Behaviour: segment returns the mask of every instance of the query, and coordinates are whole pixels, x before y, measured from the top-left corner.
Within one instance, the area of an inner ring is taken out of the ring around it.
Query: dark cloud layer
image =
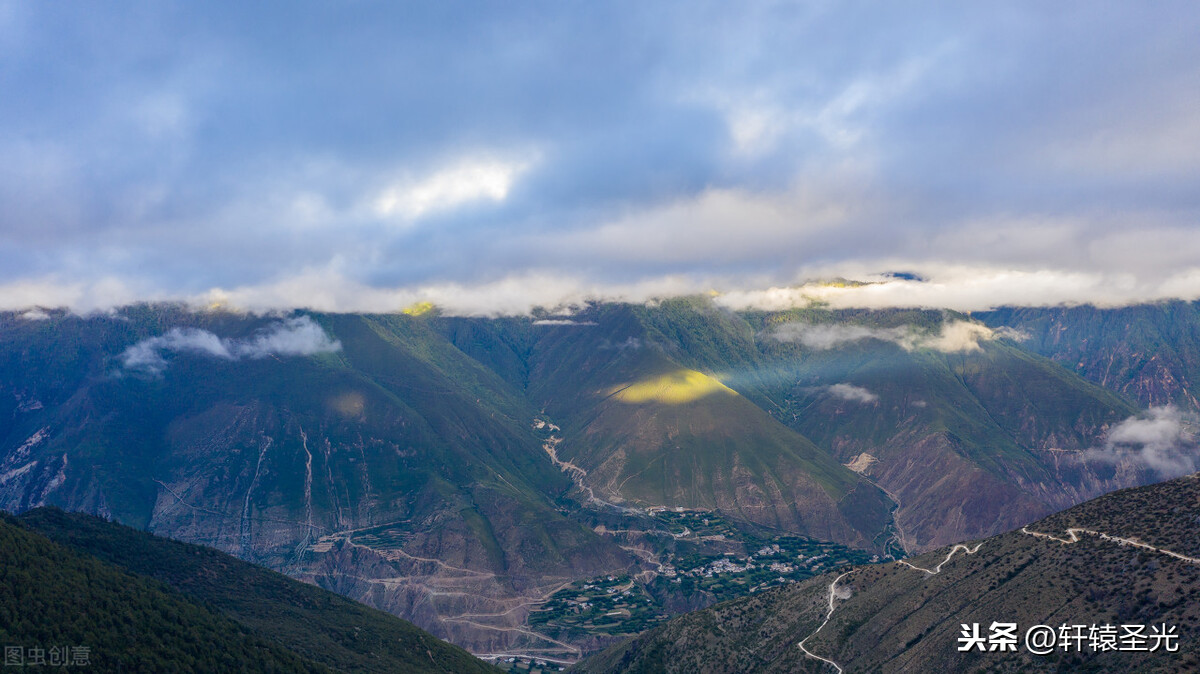
[[[903,278],[872,292],[844,291],[835,302],[868,306],[910,302],[972,308],[998,303],[1119,302],[1200,295],[1200,117],[1200,14],[1186,2],[1117,7],[1078,2],[956,6],[915,3],[350,3],[145,3],[121,5],[15,2],[0,9],[0,151],[0,308],[60,303],[84,310],[139,299],[223,299],[252,307],[389,308],[426,298],[465,312],[515,311],[593,296],[634,298],[718,288],[732,305],[792,302],[813,293],[777,289],[812,278],[914,270],[928,280],[916,294]]]

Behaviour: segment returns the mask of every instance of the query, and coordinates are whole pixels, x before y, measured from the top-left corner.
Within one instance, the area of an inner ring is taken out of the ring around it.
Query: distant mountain
[[[936,551],[902,562],[858,567],[732,601],[674,619],[667,624],[583,661],[571,671],[594,673],[711,672],[891,672],[982,671],[1194,672],[1200,667],[1200,479],[1196,474],[1164,483],[1112,493],[1003,535]],[[982,638],[990,637],[992,622],[1017,624],[1016,652],[961,650],[962,625],[979,625]],[[1056,643],[1047,655],[1035,655],[1026,647],[1025,634],[1037,624],[1053,627]],[[1109,633],[1120,639],[1115,650],[1094,651],[1087,636],[1094,625],[1101,649]],[[1064,623],[1070,639],[1074,625],[1083,625],[1084,644],[1061,640]],[[1145,626],[1141,637],[1126,637],[1125,625]],[[1151,639],[1154,632],[1174,634],[1174,639]],[[1133,652],[1127,648],[1155,646],[1155,652]]]
[[[0,515],[0,642],[18,650],[25,664],[34,665],[36,657],[51,665],[50,648],[58,651],[59,664],[87,665],[102,671],[141,671],[480,672],[495,671],[485,663],[397,618],[207,548],[167,540],[89,516],[39,508],[16,518]]]
[[[1200,303],[1174,301],[1161,303],[1108,309],[1085,306],[1065,308],[1009,308],[975,315],[991,326],[1012,328],[1022,339],[1022,346],[1056,361],[1090,380],[1146,405],[1173,404],[1200,411]]]

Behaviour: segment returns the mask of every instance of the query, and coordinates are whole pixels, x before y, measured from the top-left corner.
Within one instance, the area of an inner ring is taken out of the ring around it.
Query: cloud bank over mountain
[[[933,332],[922,330],[910,325],[891,328],[882,328],[845,324],[818,324],[795,322],[781,324],[770,331],[769,337],[780,342],[797,343],[819,350],[827,350],[865,340],[873,340],[891,342],[908,351],[925,348],[947,353],[981,351],[980,342],[1018,334],[1013,329],[995,330],[981,324],[954,319],[941,325]]]
[[[833,396],[844,400],[868,404],[874,403],[878,400],[878,396],[866,388],[850,384],[843,383],[839,383],[828,386],[827,390]]]
[[[462,314],[520,313],[597,299],[640,300],[716,289],[729,306],[797,306],[816,299],[838,307],[926,306],[973,310],[1001,305],[1112,304],[1200,296],[1200,88],[1198,78],[1200,16],[1188,2],[1102,7],[1082,2],[985,5],[765,3],[550,4],[490,7],[296,4],[286,10],[242,3],[157,3],[119,9],[12,3],[0,9],[0,48],[7,87],[23,93],[0,101],[0,309],[67,306],[79,312],[153,300],[221,301],[252,309],[303,307],[332,311],[391,311],[424,300]],[[875,282],[869,285],[820,285],[809,281],[835,278]],[[924,281],[884,274],[901,269]]]
[[[145,339],[127,348],[120,356],[123,366],[130,370],[159,374],[169,365],[165,355],[175,353],[192,353],[225,360],[256,359],[272,356],[303,356],[341,351],[341,343],[329,337],[321,327],[308,316],[300,316],[281,321],[249,338],[243,339],[222,338],[207,330],[192,328],[173,328],[163,335]]]
[[[1175,477],[1196,471],[1200,466],[1200,445],[1197,441],[1196,431],[1198,420],[1195,414],[1185,412],[1173,405],[1150,408],[1145,414],[1130,418],[1117,425],[1109,432],[1104,446],[1087,451],[1084,457],[1114,463],[1127,461],[1146,466],[1164,478]]]

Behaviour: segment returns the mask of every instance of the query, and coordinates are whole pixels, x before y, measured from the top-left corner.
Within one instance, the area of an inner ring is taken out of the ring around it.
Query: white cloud
[[[0,145],[0,285],[0,307],[67,306],[79,312],[128,302],[186,298],[204,287],[277,300],[272,309],[306,306],[308,297],[276,291],[307,282],[302,271],[345,259],[344,288],[363,287],[374,302],[441,289],[469,311],[502,312],[488,301],[505,279],[543,275],[560,282],[510,306],[556,302],[583,294],[613,299],[674,274],[689,276],[686,293],[718,288],[733,302],[802,304],[809,295],[838,306],[925,306],[971,311],[1000,305],[1111,304],[1199,296],[1200,88],[1195,87],[1200,15],[1185,4],[1097,8],[1081,32],[1075,15],[1041,3],[941,9],[770,2],[705,6],[679,3],[649,11],[592,13],[576,3],[474,12],[454,22],[396,10],[339,25],[345,40],[297,39],[313,28],[300,16],[275,16],[288,39],[267,46],[232,22],[213,22],[203,2],[164,16],[153,2],[79,32],[79,50],[53,48],[75,19],[43,3],[0,4],[0,49],[19,81],[57,81],[55,90],[30,90],[21,105],[3,106]],[[932,281],[831,291],[790,287],[814,278],[855,277],[890,269],[913,269]],[[365,305],[355,294],[317,289],[327,310],[350,311]],[[150,24],[164,31],[117,52],[104,47]],[[643,45],[611,59],[593,59],[595,44]],[[405,226],[436,214],[441,228]],[[55,273],[53,293],[29,292]],[[250,91],[259,105],[229,106]],[[125,288],[95,289],[105,279],[117,279]]]
[[[169,291],[144,280],[103,277],[92,282],[69,281],[53,276],[0,284],[0,310],[23,312],[37,307],[64,308],[79,314],[107,311],[137,302],[182,302],[202,307],[216,302],[245,311],[267,312],[303,309],[325,312],[391,312],[425,301],[436,304],[444,314],[475,316],[528,315],[537,307],[553,311],[579,307],[590,301],[618,301],[639,303],[662,298],[716,292],[713,302],[728,309],[778,311],[820,303],[832,309],[905,307],[981,311],[1001,306],[1052,306],[1082,304],[1111,307],[1170,299],[1200,300],[1200,267],[1174,276],[1159,284],[1137,282],[1129,277],[1046,271],[1036,272],[988,269],[972,270],[964,267],[931,270],[891,260],[874,267],[911,270],[930,280],[924,282],[889,278],[863,273],[857,266],[843,274],[829,267],[803,272],[809,278],[847,277],[873,281],[865,286],[836,287],[815,283],[770,287],[770,279],[681,273],[639,276],[627,281],[598,280],[575,271],[551,267],[515,272],[484,281],[431,281],[395,286],[370,285],[357,280],[344,270],[353,265],[340,261],[279,276],[274,280],[197,292]]]
[[[218,303],[245,310],[266,312],[283,307],[301,308],[329,312],[394,312],[421,302],[429,302],[437,306],[443,315],[468,316],[503,316],[528,315],[536,308],[567,312],[595,300],[626,301],[636,303],[697,292],[697,283],[685,277],[667,276],[626,284],[589,283],[575,276],[546,273],[524,273],[472,284],[447,282],[392,288],[377,288],[350,280],[335,269],[312,270],[268,284],[241,287],[228,290],[218,289],[188,299],[199,306]]]
[[[1163,477],[1174,477],[1195,471],[1200,465],[1200,448],[1197,444],[1195,415],[1186,413],[1172,405],[1149,409],[1145,414],[1129,418],[1116,426],[1109,432],[1103,447],[1086,451],[1084,457],[1112,463],[1131,461],[1151,469]]]
[[[240,340],[220,337],[210,331],[193,328],[174,328],[163,335],[143,340],[127,348],[121,355],[122,364],[128,369],[159,373],[167,367],[166,353],[195,353],[226,360],[255,359],[274,355],[283,356],[302,356],[341,350],[340,342],[332,339],[308,315],[280,321],[250,338]]]
[[[542,319],[533,321],[533,325],[538,326],[594,326],[598,324],[593,321],[580,321],[569,319]]]
[[[982,350],[978,343],[982,340],[990,340],[996,338],[993,330],[980,324],[963,321],[954,321],[942,325],[940,331],[935,335],[917,335],[913,341],[913,347],[920,348],[929,348],[943,352],[966,352]]]
[[[865,388],[850,384],[842,383],[829,385],[826,390],[832,395],[841,399],[867,404],[873,403],[878,400],[878,396]]]
[[[1032,338],[1032,334],[1025,330],[1006,326],[1000,326],[994,329],[995,337],[1006,339],[1017,342],[1022,342],[1027,341]]]
[[[163,335],[143,340],[127,348],[121,355],[122,364],[129,369],[159,372],[165,368],[167,364],[163,354],[167,352],[184,352],[199,353],[223,359],[234,359],[225,340],[208,331],[192,328],[174,328]]]
[[[998,335],[995,331],[981,324],[958,320],[946,322],[935,332],[922,331],[912,326],[902,326],[891,328],[876,328],[857,325],[790,322],[778,326],[768,333],[769,337],[781,342],[798,343],[819,350],[827,350],[846,344],[870,339],[894,343],[906,350],[925,348],[948,353],[980,350],[979,342],[995,339]]]
[[[614,349],[619,351],[632,350],[637,350],[642,348],[643,344],[642,340],[636,337],[631,336],[624,340],[614,345],[606,339],[600,347],[602,349]]]
[[[804,131],[816,134],[828,147],[838,151],[852,150],[872,130],[868,119],[890,103],[901,98],[918,84],[934,63],[946,56],[950,47],[948,43],[917,58],[911,58],[882,72],[861,75],[852,79],[825,98],[815,97],[798,106],[795,101],[781,100],[768,89],[717,91],[707,90],[695,96],[698,102],[712,106],[723,115],[736,154],[749,158],[774,150],[780,140]]]
[[[400,180],[380,193],[374,201],[374,211],[381,217],[397,216],[409,220],[416,219],[428,213],[446,210],[475,201],[504,201],[517,178],[531,165],[529,161],[507,161],[492,159],[468,159],[443,168],[423,178]]]
[[[167,295],[146,289],[113,277],[102,278],[92,283],[78,282],[64,282],[54,277],[37,280],[20,280],[0,285],[0,310],[23,311],[44,307],[49,308],[66,308],[81,314],[107,310],[141,301],[157,301],[169,299]]]
[[[959,311],[984,311],[1003,306],[1054,306],[1078,304],[1113,307],[1171,299],[1200,300],[1200,268],[1188,268],[1158,281],[1125,273],[1101,273],[1048,270],[1031,271],[990,267],[923,265],[902,261],[881,261],[875,267],[912,269],[928,281],[887,278],[832,267],[809,277],[844,276],[869,282],[864,285],[835,285],[812,283],[753,290],[733,290],[716,297],[717,303],[732,309],[752,309],[776,311],[822,303],[833,309],[926,308],[951,309]],[[863,265],[855,264],[851,269],[861,269]]]
[[[836,324],[818,324],[790,322],[775,327],[768,336],[778,341],[788,343],[800,343],[811,348],[822,350],[832,349],[844,344],[870,339],[899,343],[908,331],[903,328],[882,329],[856,325]]]
[[[652,266],[685,264],[690,266],[700,259],[711,268],[724,264],[775,258],[790,251],[822,252],[830,237],[835,237],[872,206],[862,200],[838,193],[827,176],[832,172],[854,173],[855,167],[826,167],[826,175],[805,176],[803,183],[782,191],[711,188],[628,211],[590,227],[573,229],[532,239],[539,247],[562,252],[572,260],[603,261],[616,265],[636,263]]]
[[[230,342],[233,355],[239,358],[259,358],[271,355],[290,356],[303,356],[341,350],[341,344],[336,340],[331,339],[319,325],[308,316],[300,316],[283,321],[247,340],[241,341],[234,340]]]

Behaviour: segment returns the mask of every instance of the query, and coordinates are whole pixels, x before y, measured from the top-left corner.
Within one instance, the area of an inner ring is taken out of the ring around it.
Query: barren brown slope
[[[1009,533],[900,562],[854,568],[683,616],[634,640],[587,659],[575,669],[581,672],[834,672],[838,666],[848,672],[994,671],[1193,672],[1200,666],[1200,562],[1171,555],[1195,556],[1200,538],[1200,478],[1190,476],[1160,484],[1115,492]],[[979,623],[984,634],[993,621],[1018,623],[1020,635],[1034,625],[1167,625],[1177,628],[1179,652],[1066,652],[1059,650],[1045,656],[1032,655],[1021,645],[1016,652],[958,652],[961,625]],[[1035,533],[1072,540],[1068,529],[1080,526],[1097,533],[1076,532],[1076,542],[1064,543]],[[1114,539],[1118,536],[1131,539],[1148,548]],[[811,656],[798,647],[802,639]]]

